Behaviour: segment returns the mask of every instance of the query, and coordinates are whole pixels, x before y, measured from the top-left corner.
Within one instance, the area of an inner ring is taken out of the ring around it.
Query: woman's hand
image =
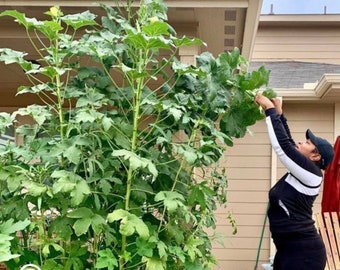
[[[282,115],[283,111],[282,110],[282,104],[280,99],[279,98],[276,98],[272,99],[272,101],[278,114]]]
[[[273,102],[268,98],[259,93],[255,97],[255,102],[263,108],[263,110],[266,110],[271,108],[275,108],[275,106]]]

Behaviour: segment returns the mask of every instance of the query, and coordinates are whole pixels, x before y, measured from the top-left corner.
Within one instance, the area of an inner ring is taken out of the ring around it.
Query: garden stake
[[[265,228],[267,220],[267,213],[269,206],[269,202],[267,206],[267,211],[266,211],[264,220],[263,224],[262,229],[260,240],[257,252],[256,262],[255,265],[254,270],[257,270],[259,258],[262,244]]]

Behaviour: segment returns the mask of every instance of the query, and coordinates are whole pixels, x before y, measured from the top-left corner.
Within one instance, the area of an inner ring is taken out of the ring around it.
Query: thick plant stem
[[[61,91],[60,86],[60,78],[58,75],[56,79],[57,81],[57,89],[58,105],[58,113],[60,125],[60,139],[63,140],[64,138],[64,124],[65,126],[64,119],[63,110],[62,108],[63,100]]]
[[[57,74],[56,77],[56,84],[57,102],[58,102],[57,107],[58,114],[60,125],[60,139],[63,140],[64,138],[64,124],[63,107],[62,109],[63,103],[63,98],[61,88],[61,82],[60,75]],[[56,50],[54,54],[54,60],[57,66],[58,68],[60,64],[59,62],[58,47],[59,47],[58,40],[55,41],[55,46]]]
[[[144,82],[143,78],[137,78],[136,81],[136,86],[134,91],[133,114],[133,130],[131,142],[131,151],[135,153],[137,146],[138,134],[138,130],[140,115],[140,109],[142,98],[142,91],[144,86]],[[125,210],[129,212],[130,204],[130,199],[132,187],[133,171],[130,165],[128,172],[127,179],[127,185],[125,199]],[[139,61],[138,72],[142,72],[146,64],[145,62],[147,58],[147,52],[144,54],[141,50],[139,53]],[[122,234],[122,246],[121,250],[123,255],[126,249],[127,244],[126,241],[126,236]],[[125,259],[121,256],[119,260],[119,266],[120,270],[124,270]]]

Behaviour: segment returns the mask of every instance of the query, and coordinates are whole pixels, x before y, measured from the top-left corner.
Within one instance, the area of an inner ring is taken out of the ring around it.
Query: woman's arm
[[[291,174],[301,182],[309,186],[316,186],[320,185],[322,178],[318,169],[311,160],[310,160],[298,151],[291,136],[288,125],[285,117],[283,116],[281,106],[263,96],[259,95],[254,100],[264,109],[265,109],[268,132],[272,147],[277,155],[281,162]]]

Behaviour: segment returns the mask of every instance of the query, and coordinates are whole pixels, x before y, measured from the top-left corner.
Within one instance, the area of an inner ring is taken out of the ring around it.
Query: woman
[[[269,137],[273,148],[281,162],[285,166],[288,171],[274,186],[269,193],[269,199],[270,203],[268,211],[268,215],[272,237],[277,250],[274,260],[274,270],[324,270],[326,262],[326,256],[325,247],[314,225],[312,214],[313,203],[318,195],[322,181],[323,176],[322,172],[331,162],[334,155],[334,151],[332,145],[324,139],[317,137],[308,129],[306,133],[306,141],[295,144],[291,136],[286,119],[282,113],[281,102],[277,99],[271,100],[260,94],[255,97],[255,102],[261,106],[264,110],[266,115],[266,121]]]

